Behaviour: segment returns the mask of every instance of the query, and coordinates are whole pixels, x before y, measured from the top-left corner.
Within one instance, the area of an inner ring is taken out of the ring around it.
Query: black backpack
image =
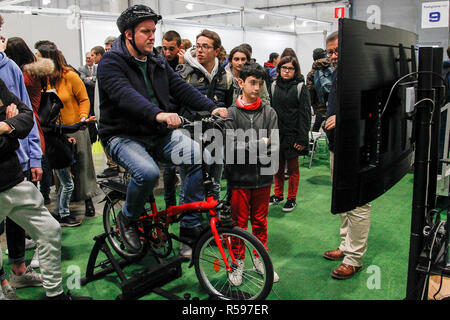
[[[55,125],[60,116],[60,109],[63,108],[63,104],[57,95],[55,89],[45,91],[41,95],[41,99],[39,108],[38,112],[39,120],[41,127],[46,128],[51,128],[55,127]]]

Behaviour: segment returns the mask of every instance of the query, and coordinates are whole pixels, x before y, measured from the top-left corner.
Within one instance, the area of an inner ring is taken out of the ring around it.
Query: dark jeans
[[[316,113],[315,120],[314,125],[313,123],[312,131],[315,132],[319,132],[322,122],[327,118],[324,115]]]
[[[23,228],[22,228],[9,218],[5,219],[6,232],[6,236],[8,251],[8,259],[11,264],[22,264],[25,260],[25,232]],[[31,170],[23,173],[27,180],[31,182]]]
[[[177,202],[176,195],[176,185],[177,181],[176,170],[176,166],[169,164],[165,163],[161,163],[161,167],[162,166],[164,170],[163,174],[164,188],[164,198],[166,206],[166,207],[175,206],[176,206]]]
[[[43,172],[41,181],[40,182],[40,190],[41,194],[45,197],[49,197],[50,191],[52,180],[52,170],[49,165],[48,161],[45,155],[43,155],[41,163]]]

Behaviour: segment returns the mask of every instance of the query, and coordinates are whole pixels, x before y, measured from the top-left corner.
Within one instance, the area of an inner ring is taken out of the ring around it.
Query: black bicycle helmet
[[[156,23],[162,19],[161,15],[156,14],[150,7],[143,5],[135,5],[130,7],[123,11],[117,20],[116,24],[117,24],[119,31],[123,34],[125,30],[130,29],[128,28],[133,28],[138,24],[143,21],[148,20],[152,20]]]

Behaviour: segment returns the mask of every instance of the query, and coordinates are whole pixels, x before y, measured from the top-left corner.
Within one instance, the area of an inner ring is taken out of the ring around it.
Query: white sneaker
[[[36,248],[36,243],[31,239],[25,238],[25,250],[30,250]]]
[[[245,265],[244,260],[237,260],[238,264],[238,266],[232,273],[228,273],[228,278],[232,285],[235,286],[240,286],[242,283],[242,277]]]
[[[260,257],[255,257],[254,262],[254,270],[259,273],[259,274],[264,275],[264,268],[263,263]],[[279,277],[277,273],[274,270],[274,283],[278,282],[279,281]]]
[[[183,243],[181,243],[180,248],[180,255],[186,258],[191,259],[192,257],[192,248],[187,245]]]
[[[30,263],[31,268],[35,269],[38,268],[39,268],[40,264],[39,266],[38,250],[36,249],[33,257]]]
[[[42,286],[42,279],[41,274],[37,273],[29,266],[28,266],[24,274],[20,275],[15,275],[11,269],[10,276],[10,283],[12,287],[16,289],[20,288],[29,287],[37,287]]]

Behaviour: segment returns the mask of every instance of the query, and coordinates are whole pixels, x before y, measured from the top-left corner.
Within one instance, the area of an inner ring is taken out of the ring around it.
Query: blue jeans
[[[68,167],[61,169],[56,169],[54,170],[60,182],[60,186],[58,191],[56,205],[56,213],[58,213],[61,218],[63,218],[70,215],[69,207],[72,193],[74,188],[74,184]]]
[[[163,174],[164,186],[164,198],[166,205],[166,207],[175,206],[176,206],[177,202],[176,195],[176,184],[177,180],[176,171],[176,166],[172,165],[173,164],[162,163],[162,166],[164,170]]]
[[[201,166],[201,152],[199,144],[183,134],[178,129],[165,136],[134,137],[124,136],[117,136],[110,138],[105,147],[107,152],[115,162],[127,170],[131,177],[127,190],[126,200],[123,207],[123,213],[128,217],[134,220],[138,219],[142,212],[151,192],[152,192],[158,181],[160,175],[160,171],[156,161],[164,163],[179,165],[181,173],[185,178],[183,185],[183,203],[195,202],[204,200],[203,184]],[[201,213],[194,213],[184,216],[179,225],[185,228],[193,228],[201,225]],[[174,163],[174,159],[181,160],[181,163]]]

